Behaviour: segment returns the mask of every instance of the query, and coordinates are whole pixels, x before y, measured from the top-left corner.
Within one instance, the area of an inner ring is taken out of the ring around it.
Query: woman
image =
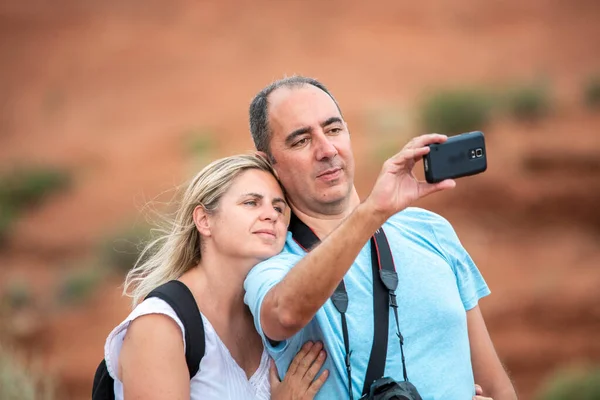
[[[284,381],[280,383],[273,362],[269,374],[269,359],[254,325],[252,315],[243,301],[243,281],[250,269],[259,262],[280,252],[284,245],[290,214],[283,192],[269,163],[261,155],[240,155],[217,160],[206,167],[193,179],[184,194],[172,225],[162,236],[148,245],[135,266],[126,276],[124,293],[132,297],[135,309],[108,337],[105,348],[105,358],[109,373],[115,380],[115,395],[117,399],[269,399],[311,399],[327,378],[327,370],[313,381],[307,377],[315,376],[325,359],[321,344],[307,343],[297,356]],[[171,280],[179,280],[190,289],[202,314],[206,339],[206,351],[197,374],[190,380],[185,357],[185,340],[181,323],[173,309],[161,299],[151,298],[142,301],[152,290]]]

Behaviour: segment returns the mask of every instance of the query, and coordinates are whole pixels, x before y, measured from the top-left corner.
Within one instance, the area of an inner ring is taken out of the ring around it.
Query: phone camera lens
[[[478,157],[482,157],[483,153],[482,149],[481,148],[477,148],[475,152],[477,157],[480,158]]]

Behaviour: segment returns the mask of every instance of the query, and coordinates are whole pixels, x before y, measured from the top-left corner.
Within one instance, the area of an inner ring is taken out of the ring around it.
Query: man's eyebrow
[[[291,146],[296,137],[300,136],[307,133],[311,133],[312,128],[308,126],[306,127],[302,127],[297,129],[293,131],[286,137],[285,142],[286,146]],[[334,116],[327,119],[320,124],[322,128],[335,123],[343,123],[343,120],[339,117]]]
[[[342,119],[339,117],[334,117],[336,116],[328,118],[328,119],[321,123],[321,127],[325,127],[334,123],[343,123]]]
[[[285,144],[290,147],[292,143],[295,139],[295,138],[299,136],[310,132],[312,128],[308,127],[303,127],[297,129],[293,131],[288,135],[287,136],[285,140]]]

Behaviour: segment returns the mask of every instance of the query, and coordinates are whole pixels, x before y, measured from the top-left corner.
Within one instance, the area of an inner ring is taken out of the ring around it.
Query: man
[[[247,275],[245,300],[254,315],[256,327],[277,364],[280,375],[285,373],[293,357],[306,340],[322,340],[329,357],[325,366],[331,375],[316,397],[322,399],[360,398],[371,382],[366,382],[372,349],[380,342],[374,340],[374,286],[379,278],[373,272],[371,236],[381,227],[389,244],[398,278],[397,296],[398,329],[390,307],[384,375],[402,382],[404,366],[423,399],[465,400],[473,397],[475,381],[483,386],[484,394],[498,400],[517,398],[514,390],[495,352],[478,305],[478,300],[489,293],[489,289],[449,223],[439,215],[420,209],[407,207],[414,201],[433,192],[454,188],[455,182],[450,180],[434,184],[416,181],[411,168],[429,151],[428,144],[446,141],[446,136],[434,134],[416,137],[397,154],[386,161],[370,195],[361,203],[353,183],[355,166],[348,129],[337,102],[322,84],[310,78],[290,77],[273,83],[257,94],[250,107],[250,126],[256,148],[269,156],[285,189],[295,218],[295,226],[307,226],[321,242],[317,247],[303,248],[296,234],[288,233],[285,249],[281,254],[259,264]],[[331,298],[343,278],[348,304],[344,316]],[[396,334],[399,327],[403,341],[402,349]]]

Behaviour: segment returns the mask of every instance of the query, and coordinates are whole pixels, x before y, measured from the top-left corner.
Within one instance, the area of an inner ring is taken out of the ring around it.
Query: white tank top
[[[259,367],[249,380],[244,370],[237,364],[209,321],[202,315],[205,333],[205,354],[201,361],[199,372],[190,380],[190,394],[191,400],[224,400],[228,399],[255,400],[270,400],[269,365],[269,358],[265,349],[263,352]],[[122,383],[117,377],[118,360],[122,345],[128,326],[134,319],[147,314],[163,314],[175,320],[181,330],[185,350],[185,333],[183,325],[173,309],[164,301],[158,298],[149,298],[138,305],[125,320],[110,333],[105,343],[105,358],[108,371],[114,382],[115,399],[123,400],[123,388]]]

